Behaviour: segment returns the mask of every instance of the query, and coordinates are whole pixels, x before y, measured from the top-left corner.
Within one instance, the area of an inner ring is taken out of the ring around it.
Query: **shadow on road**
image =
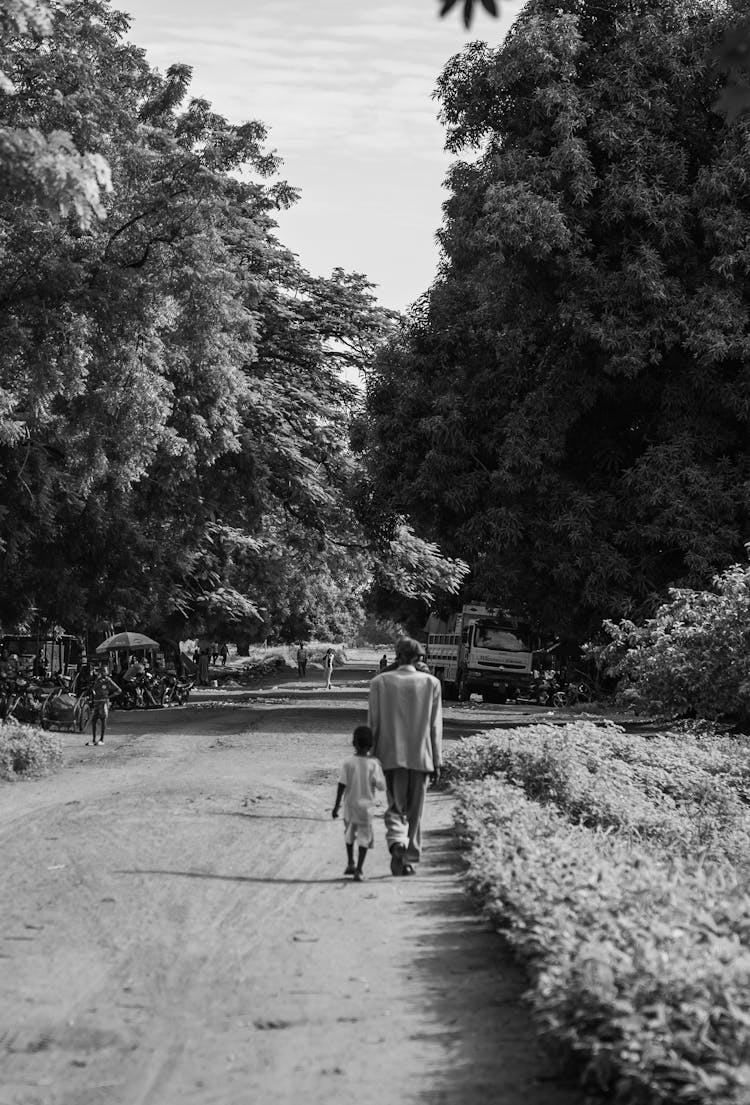
[[[315,879],[258,877],[239,875],[232,875],[195,871],[185,871],[161,869],[115,869],[112,873],[117,875],[154,876],[167,876],[211,880],[227,881],[251,884],[260,884],[321,885],[326,884],[355,885],[352,880],[344,877]],[[367,877],[366,882],[373,883],[390,879],[389,875]]]
[[[324,816],[281,814],[266,814],[250,812],[236,811],[209,811],[208,816],[214,816],[235,817],[252,819],[273,820],[301,820],[321,822],[326,822],[331,820],[330,815],[328,817]]]
[[[418,914],[430,917],[430,939],[418,941],[413,965],[428,1006],[434,1017],[436,1034],[441,1036],[451,1060],[427,1078],[423,1101],[437,1105],[581,1105],[584,1093],[564,1074],[562,1064],[544,1052],[529,1011],[522,999],[528,984],[507,943],[475,909],[456,878],[453,889],[419,901]],[[443,829],[425,833],[424,875],[460,875],[464,862],[452,831]]]

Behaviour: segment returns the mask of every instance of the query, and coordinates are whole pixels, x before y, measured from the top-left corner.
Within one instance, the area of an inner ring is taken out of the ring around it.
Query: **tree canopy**
[[[159,74],[127,38],[128,18],[103,0],[50,4],[44,25],[22,19],[22,0],[0,42],[0,121],[4,176],[0,211],[0,619],[16,622],[35,614],[71,628],[106,622],[158,624],[177,634],[184,624],[254,626],[260,634],[349,627],[375,574],[415,595],[455,587],[463,569],[408,532],[397,512],[371,509],[362,468],[348,447],[349,422],[361,400],[342,372],[362,367],[396,319],[378,306],[366,277],[337,269],[327,278],[313,278],[276,236],[275,212],[298,199],[295,189],[278,177],[279,159],[267,151],[261,122],[229,123],[200,98],[189,98],[190,69],[178,64]],[[8,136],[32,137],[51,167],[47,177],[37,160],[6,156]]]
[[[420,532],[471,564],[473,594],[529,612],[539,624],[559,632],[585,636],[602,616],[650,611],[669,585],[699,586],[741,556],[750,525],[750,394],[748,308],[748,122],[727,123],[712,108],[727,82],[726,72],[705,60],[734,24],[727,7],[683,0],[530,1],[498,50],[473,42],[447,64],[437,88],[450,152],[466,155],[452,166],[441,238],[443,257],[438,278],[379,357],[368,383],[368,444],[376,483],[398,508],[412,510]]]

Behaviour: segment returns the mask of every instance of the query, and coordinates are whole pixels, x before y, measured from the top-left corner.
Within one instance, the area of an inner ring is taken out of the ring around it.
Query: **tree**
[[[667,4],[531,0],[498,50],[474,42],[448,64],[437,85],[449,150],[474,155],[452,166],[441,238],[444,259],[436,282],[382,354],[368,382],[369,447],[372,476],[425,535],[471,564],[473,594],[527,611],[541,626],[584,638],[606,614],[651,610],[668,585],[699,585],[740,555],[750,524],[747,231],[748,124],[725,125],[711,108],[726,78],[702,61],[732,20],[724,8],[673,0]]]
[[[107,622],[163,626],[173,636],[189,624],[199,629],[224,624],[284,633],[294,610],[312,625],[346,625],[364,589],[351,578],[355,568],[371,575],[377,562],[404,558],[412,566],[414,540],[383,542],[367,530],[356,508],[357,466],[348,445],[349,423],[358,396],[342,379],[341,368],[361,366],[394,318],[378,307],[366,277],[337,270],[327,279],[311,277],[275,236],[274,213],[297,198],[293,188],[275,177],[280,163],[264,149],[265,129],[259,121],[232,126],[201,99],[188,99],[190,68],[174,64],[164,76],[150,69],[141,50],[126,41],[128,19],[100,0],[55,5],[44,37],[21,25],[4,47],[2,66],[16,91],[0,99],[3,123],[48,134],[65,131],[75,148],[90,151],[111,165],[113,185],[102,220],[85,222],[39,201],[34,189],[0,198],[0,616],[11,622],[36,614],[69,628]],[[316,582],[303,593],[302,571]],[[451,587],[453,566],[446,561],[444,578]]]
[[[32,199],[42,206],[66,214],[73,213],[82,228],[88,226],[93,216],[103,217],[102,193],[111,190],[110,170],[106,161],[99,153],[79,152],[67,131],[55,130],[46,136],[35,126],[0,126],[0,190],[7,196]],[[41,0],[0,0],[0,43],[7,44],[22,36],[30,36],[40,43],[50,32],[52,23],[52,4]],[[7,73],[0,67],[0,97],[13,98],[16,94],[16,87]]]
[[[734,564],[714,578],[711,590],[671,589],[667,600],[642,626],[626,620],[616,624],[607,620],[603,626],[607,644],[589,646],[589,652],[610,674],[620,680],[620,693],[626,702],[641,709],[687,713],[710,719],[727,718],[746,726],[750,720],[750,569],[747,564]]]

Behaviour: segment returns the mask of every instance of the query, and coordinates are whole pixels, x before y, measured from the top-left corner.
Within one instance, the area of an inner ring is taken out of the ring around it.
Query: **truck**
[[[528,691],[532,682],[532,653],[530,627],[498,607],[479,603],[468,603],[447,623],[428,622],[427,646],[425,660],[430,671],[442,682],[444,697],[467,701],[471,693],[478,693],[487,701],[504,702]],[[444,632],[429,632],[440,627]]]

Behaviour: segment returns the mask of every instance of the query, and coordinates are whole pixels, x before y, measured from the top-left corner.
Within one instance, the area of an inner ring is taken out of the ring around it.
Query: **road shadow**
[[[507,942],[472,904],[459,879],[466,865],[452,830],[438,829],[425,832],[424,875],[443,876],[441,892],[415,900],[418,916],[430,917],[429,937],[417,940],[413,968],[449,1057],[442,1070],[433,1070],[417,1100],[433,1105],[582,1105],[585,1095],[560,1057],[556,1058],[543,1047],[523,995],[529,983]]]
[[[354,884],[352,879],[343,877],[319,878],[318,879],[257,877],[253,876],[221,874],[207,872],[160,869],[115,869],[112,873],[116,875],[155,876],[162,876],[208,880],[214,880],[253,884],[306,885],[320,885],[337,884],[342,885]],[[387,880],[390,876],[386,875],[366,877],[366,882],[371,883]]]
[[[274,820],[300,820],[322,822],[327,822],[331,820],[330,813],[328,816],[318,815],[267,814],[241,811],[208,811],[208,816],[236,817],[249,819]]]

